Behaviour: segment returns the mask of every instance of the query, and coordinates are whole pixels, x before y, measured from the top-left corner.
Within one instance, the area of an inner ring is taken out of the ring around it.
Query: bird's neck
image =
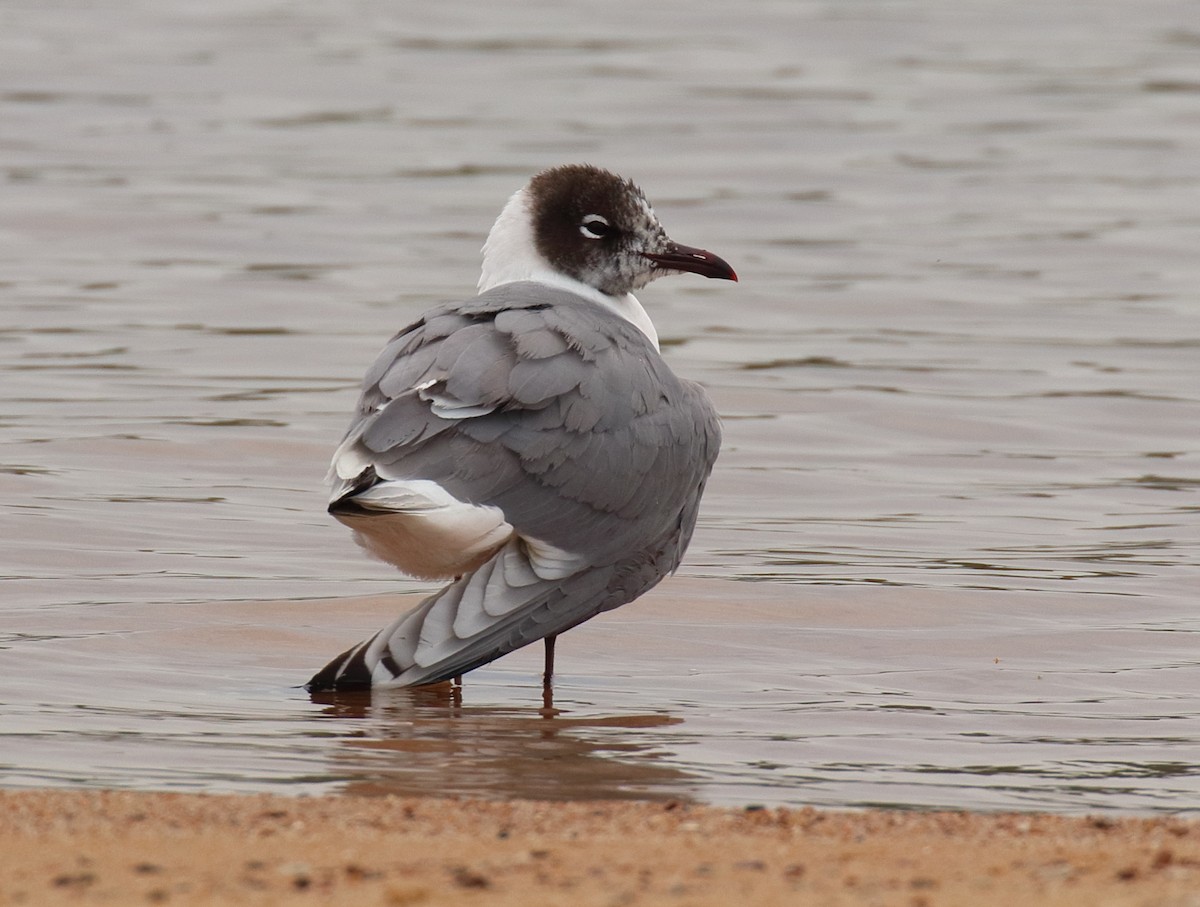
[[[538,251],[534,240],[531,223],[532,218],[526,190],[522,188],[511,197],[494,224],[483,247],[483,261],[478,287],[480,293],[504,284],[520,281],[533,281],[568,291],[591,300],[628,321],[644,333],[657,349],[659,345],[657,333],[649,316],[637,298],[631,292],[620,296],[610,296],[593,287],[554,269]]]

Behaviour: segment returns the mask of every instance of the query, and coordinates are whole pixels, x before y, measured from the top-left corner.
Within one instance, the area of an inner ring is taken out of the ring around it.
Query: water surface
[[[1190,2],[1092,3],[1087,17],[1039,3],[691,3],[687,15],[634,3],[455,5],[415,10],[365,3],[126,3],[122,11],[52,2],[0,11],[0,694],[0,783],[169,789],[464,793],[486,796],[659,797],[709,801],[1101,810],[1195,810],[1200,799],[1200,313],[1200,82],[1200,35]],[[643,292],[675,369],[707,385],[725,420],[726,442],[685,568],[649,598],[566,636],[554,712],[542,707],[534,648],[474,673],[461,695],[399,693],[313,703],[296,684],[425,588],[365,559],[324,511],[322,476],[366,365],[387,336],[428,304],[472,293],[482,238],[505,198],[537,169],[571,159],[596,162],[638,179],[676,239],[714,249],[738,268],[739,286],[677,277]]]

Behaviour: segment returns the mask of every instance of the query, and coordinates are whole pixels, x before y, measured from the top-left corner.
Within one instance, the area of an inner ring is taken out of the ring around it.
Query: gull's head
[[[480,290],[515,280],[540,280],[561,285],[578,285],[609,298],[622,297],[666,274],[689,272],[712,278],[738,279],[728,263],[710,252],[678,244],[670,239],[641,190],[633,182],[591,165],[564,165],[541,172],[511,198],[494,225],[485,244]]]

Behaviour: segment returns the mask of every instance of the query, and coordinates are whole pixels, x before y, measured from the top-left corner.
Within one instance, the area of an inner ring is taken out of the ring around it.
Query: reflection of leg
[[[544,638],[545,650],[545,663],[543,679],[543,687],[548,688],[552,686],[552,681],[554,666],[554,653],[555,649],[556,635],[551,635]]]

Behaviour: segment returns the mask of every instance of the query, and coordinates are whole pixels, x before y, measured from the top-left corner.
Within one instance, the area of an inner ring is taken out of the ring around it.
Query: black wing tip
[[[311,694],[320,692],[370,689],[372,685],[371,673],[366,665],[364,655],[367,646],[361,644],[340,655],[315,674],[305,685],[305,689]]]
[[[368,466],[355,478],[352,484],[343,495],[329,503],[327,509],[330,514],[348,513],[359,514],[370,512],[368,510],[355,502],[354,497],[378,483],[380,479],[374,466]]]
[[[341,498],[329,501],[329,507],[325,507],[331,513],[366,513],[371,512],[354,500],[355,496],[378,484],[380,479],[375,467],[368,467],[355,476],[353,485],[348,488]]]
[[[362,515],[374,512],[360,505],[354,498],[354,491],[329,503],[327,508],[327,512],[335,516],[342,515]]]

